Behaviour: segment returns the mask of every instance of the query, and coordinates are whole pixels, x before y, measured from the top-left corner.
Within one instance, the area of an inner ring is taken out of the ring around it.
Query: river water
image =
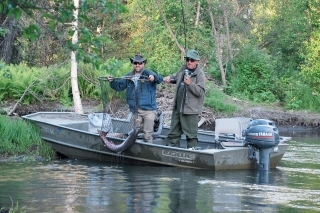
[[[89,213],[94,212],[115,213],[152,212],[157,213],[178,212],[189,213],[204,212],[278,212],[307,213],[320,212],[320,166],[319,162],[320,144],[320,132],[294,132],[290,131],[280,134],[293,137],[289,148],[277,169],[273,169],[268,172],[244,170],[236,171],[207,171],[155,166],[134,166],[111,163],[107,164],[98,162],[73,160],[69,159],[51,162],[13,163],[0,163],[0,206],[9,208],[18,204],[19,208],[24,207],[27,213]]]

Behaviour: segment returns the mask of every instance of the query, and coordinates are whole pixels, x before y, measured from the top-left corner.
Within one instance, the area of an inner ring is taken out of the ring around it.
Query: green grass
[[[25,155],[30,156],[26,159],[32,160],[40,156],[45,159],[50,160],[54,157],[55,153],[48,143],[42,140],[40,136],[39,130],[36,126],[29,122],[25,121],[20,118],[12,118],[4,115],[0,115],[0,133],[1,131],[0,139],[1,143],[0,144],[0,154],[4,156]]]
[[[8,209],[2,208],[0,206],[0,212],[7,212],[7,211],[11,213],[26,213],[26,209],[25,211],[26,207],[25,206],[21,208],[19,208],[18,202],[17,202],[15,207],[10,208],[12,209]]]
[[[220,90],[215,86],[213,84],[209,84],[208,82],[207,87],[208,87],[207,90],[204,105],[211,108],[213,112],[220,112],[228,114],[226,115],[230,115],[234,112],[238,110],[237,106],[228,99],[228,96],[227,96]]]

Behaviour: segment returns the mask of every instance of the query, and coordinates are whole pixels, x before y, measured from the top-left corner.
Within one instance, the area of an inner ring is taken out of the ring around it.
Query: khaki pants
[[[144,141],[152,143],[153,137],[152,138],[152,134],[154,131],[154,123],[156,116],[156,110],[149,111],[145,110],[139,108],[138,111],[138,121],[143,125]]]

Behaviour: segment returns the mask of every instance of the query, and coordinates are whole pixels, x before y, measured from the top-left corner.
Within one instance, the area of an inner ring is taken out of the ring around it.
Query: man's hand
[[[111,76],[108,76],[107,78],[109,82],[113,81],[115,79]]]
[[[149,75],[149,79],[152,83],[154,80],[154,76],[153,75]]]
[[[170,77],[168,76],[163,79],[163,81],[167,83],[170,83]]]
[[[184,83],[189,86],[191,83],[191,78],[189,76],[188,78],[184,78]]]

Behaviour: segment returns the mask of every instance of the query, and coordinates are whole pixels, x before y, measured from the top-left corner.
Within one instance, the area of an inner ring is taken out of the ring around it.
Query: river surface
[[[73,160],[69,159],[51,162],[13,163],[0,163],[0,206],[10,208],[18,203],[19,209],[24,206],[27,213],[89,213],[93,212],[116,213],[150,212],[159,213],[192,213],[201,212],[205,213],[216,212],[274,212],[307,213],[320,212],[320,132],[291,132],[282,132],[282,135],[292,137],[289,148],[278,167],[267,172],[246,170],[234,171],[207,171],[155,166],[134,166],[111,163]]]

